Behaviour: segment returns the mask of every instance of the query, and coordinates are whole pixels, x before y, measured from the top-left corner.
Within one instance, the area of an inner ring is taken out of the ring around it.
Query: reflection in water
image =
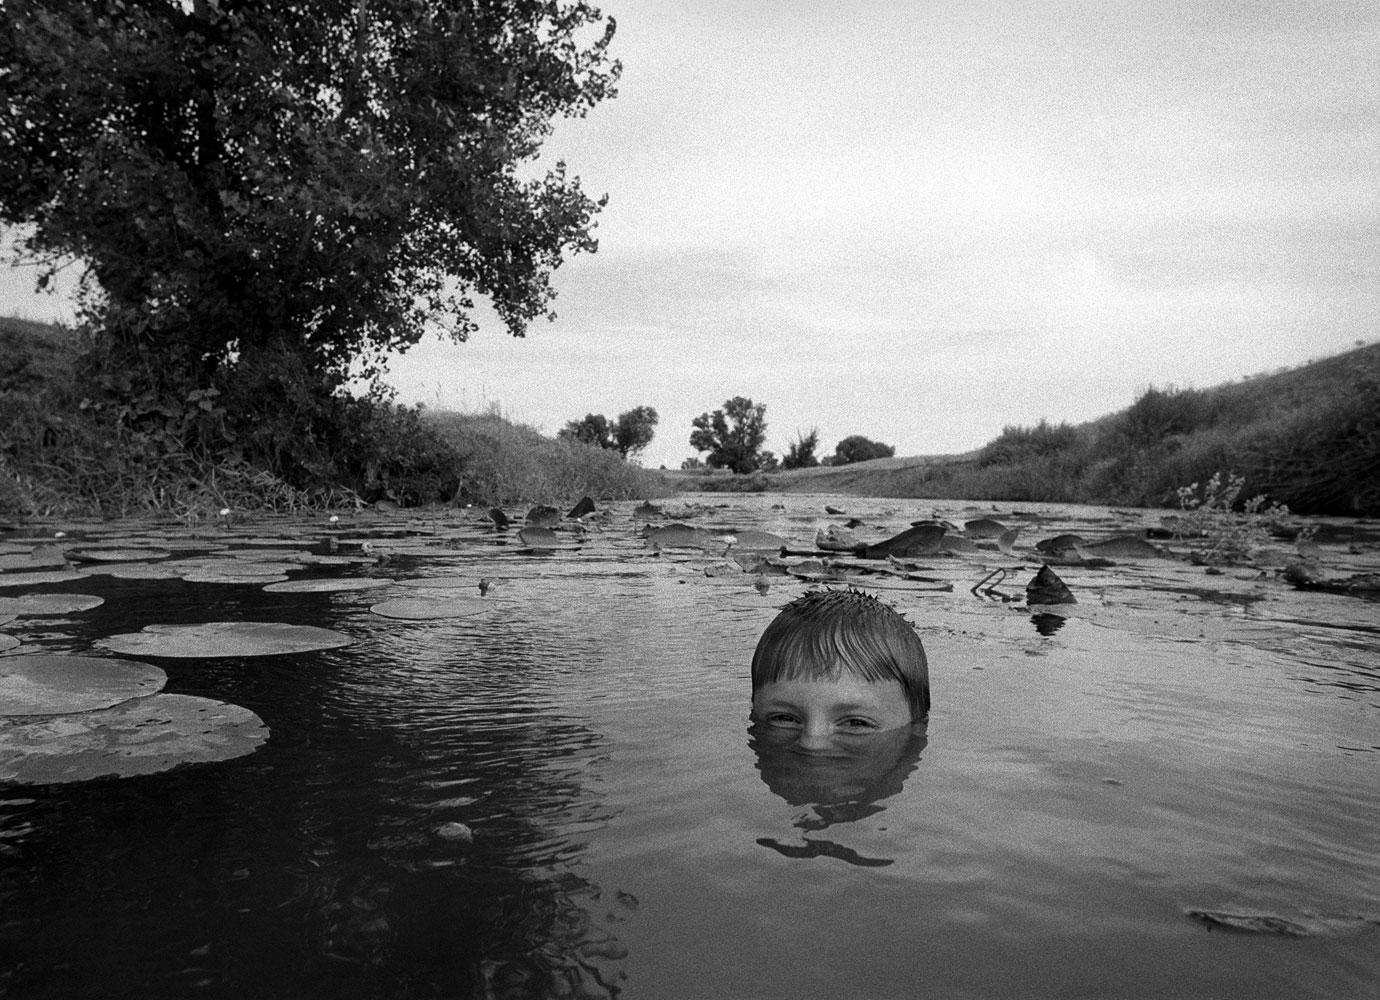
[[[1051,636],[1060,630],[1066,622],[1066,617],[1050,613],[1037,613],[1031,615],[1031,620],[1037,632],[1043,636]]]
[[[859,821],[883,811],[882,801],[900,793],[906,778],[916,767],[927,742],[927,728],[924,722],[866,735],[839,736],[826,750],[802,750],[798,733],[754,722],[749,728],[749,745],[756,755],[758,772],[771,791],[792,805],[813,807],[796,819],[794,826],[806,832],[822,831],[833,825]],[[804,844],[788,845],[771,838],[758,839],[758,843],[792,858],[830,857],[867,868],[889,865],[894,859],[868,858],[832,840],[803,837]]]

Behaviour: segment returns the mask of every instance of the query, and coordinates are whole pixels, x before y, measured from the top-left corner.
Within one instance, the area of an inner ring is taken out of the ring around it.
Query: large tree
[[[593,218],[599,207],[559,163],[542,173],[531,166],[556,117],[579,115],[612,93],[619,67],[606,55],[614,24],[581,0],[6,0],[0,7],[0,221],[22,225],[26,257],[51,264],[73,255],[90,269],[85,319],[120,363],[184,386],[208,384],[251,358],[288,357],[328,394],[365,360],[415,344],[429,328],[463,341],[473,329],[475,296],[485,296],[514,335],[551,308],[550,274],[569,253],[594,250]]]
[[[616,450],[625,458],[635,455],[651,443],[659,417],[656,410],[649,406],[638,406],[619,415],[616,420],[611,421],[602,414],[588,414],[580,420],[568,422],[564,428],[558,432],[558,437],[609,450]]]
[[[708,452],[706,463],[713,468],[728,468],[737,473],[749,473],[765,466],[773,461],[773,456],[761,448],[766,436],[765,404],[754,404],[749,398],[738,396],[727,401],[722,408],[693,419],[690,445],[698,451]]]

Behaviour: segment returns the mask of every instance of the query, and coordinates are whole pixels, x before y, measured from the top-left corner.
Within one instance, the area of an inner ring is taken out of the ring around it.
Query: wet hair
[[[845,671],[867,682],[899,681],[909,700],[913,722],[927,717],[930,705],[927,659],[921,640],[911,623],[891,607],[870,594],[851,588],[811,591],[785,606],[763,633],[754,652],[751,669],[753,695],[766,684],[794,680],[838,680]]]

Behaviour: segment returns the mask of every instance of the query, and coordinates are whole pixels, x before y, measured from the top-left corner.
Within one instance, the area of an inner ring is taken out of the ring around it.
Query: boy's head
[[[765,630],[756,648],[751,667],[754,716],[767,723],[775,713],[785,722],[805,726],[821,701],[807,692],[797,697],[801,685],[831,685],[867,696],[847,703],[863,702],[866,709],[853,718],[841,710],[830,715],[833,724],[857,730],[874,725],[880,729],[925,719],[930,705],[927,660],[919,635],[899,613],[869,594],[852,589],[811,591],[786,606]]]

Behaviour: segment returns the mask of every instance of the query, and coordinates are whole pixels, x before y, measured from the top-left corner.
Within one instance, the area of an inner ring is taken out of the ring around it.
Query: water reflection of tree
[[[874,734],[839,737],[827,750],[804,750],[798,746],[798,734],[755,723],[749,729],[749,745],[756,754],[759,773],[771,791],[792,805],[810,807],[796,816],[793,826],[807,833],[817,833],[833,826],[862,820],[885,810],[883,801],[901,792],[906,778],[914,771],[928,740],[924,722]],[[761,838],[757,842],[785,856],[795,858],[830,857],[867,868],[889,865],[895,859],[866,857],[835,840],[802,834],[802,844],[786,844],[772,838]]]
[[[268,747],[242,761],[141,779],[37,790],[0,822],[0,832],[15,832],[0,882],[6,913],[0,944],[9,957],[3,992],[27,996],[163,995],[332,997],[416,995],[475,996],[616,996],[624,952],[612,929],[637,905],[627,894],[603,891],[577,873],[587,835],[611,817],[589,786],[590,767],[604,751],[602,738],[543,696],[542,672],[560,664],[562,651],[492,629],[405,628],[339,653],[253,664],[241,662],[173,669],[173,687],[206,689],[261,713],[274,730]],[[436,831],[446,822],[463,822],[474,831],[473,841],[445,840]],[[256,609],[247,602],[237,612],[251,619]]]

